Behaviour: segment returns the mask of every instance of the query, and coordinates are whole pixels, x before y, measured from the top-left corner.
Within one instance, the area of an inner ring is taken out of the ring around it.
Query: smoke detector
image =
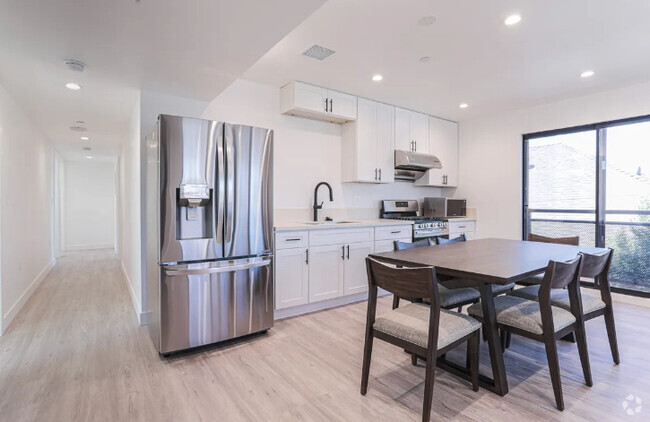
[[[64,61],[66,65],[70,70],[77,72],[82,72],[86,69],[86,65],[82,62],[74,59],[68,59]]]
[[[303,52],[302,55],[308,57],[321,61],[325,59],[335,53],[335,51],[316,44],[315,44]]]
[[[83,132],[87,131],[87,128],[85,126],[85,122],[81,121],[77,121],[74,125],[70,127],[70,130],[77,132]]]

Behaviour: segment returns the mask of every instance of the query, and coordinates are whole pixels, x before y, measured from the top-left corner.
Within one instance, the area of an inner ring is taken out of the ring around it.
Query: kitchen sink
[[[348,224],[359,223],[359,221],[346,220],[343,220],[339,221],[330,221],[306,222],[306,224],[315,225],[333,225]]]

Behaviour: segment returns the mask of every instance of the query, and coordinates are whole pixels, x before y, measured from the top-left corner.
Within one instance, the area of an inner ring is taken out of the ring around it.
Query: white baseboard
[[[112,249],[115,247],[113,243],[110,243],[106,244],[91,244],[73,245],[67,246],[65,247],[65,251],[80,251],[84,250],[105,249]]]
[[[55,264],[55,260],[53,258],[42,270],[14,304],[9,308],[8,312],[3,315],[0,335],[2,335],[28,300],[46,277]]]
[[[274,321],[324,310],[346,305],[357,302],[366,301],[368,298],[368,292],[363,292],[355,294],[307,304],[279,310],[275,310],[274,315]],[[379,297],[384,296],[390,293],[383,290],[377,293]]]
[[[148,312],[140,312],[140,305],[138,302],[132,287],[132,284],[125,267],[123,262],[121,262],[121,267],[124,277],[132,302],[138,321],[140,325],[146,325],[148,320]]]

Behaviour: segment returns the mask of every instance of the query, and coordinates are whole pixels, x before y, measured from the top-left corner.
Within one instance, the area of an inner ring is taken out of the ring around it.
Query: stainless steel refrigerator
[[[165,354],[267,330],[273,326],[273,259],[272,255],[273,189],[273,130],[177,116],[161,115],[154,130],[145,142],[146,158],[145,195],[147,304],[149,308],[148,328],[159,353]]]

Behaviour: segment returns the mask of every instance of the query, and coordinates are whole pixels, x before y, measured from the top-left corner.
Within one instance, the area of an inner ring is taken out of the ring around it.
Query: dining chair
[[[367,392],[373,343],[374,338],[388,342],[426,360],[425,381],[422,420],[429,421],[430,416],[437,358],[452,349],[467,342],[469,366],[473,391],[478,391],[479,339],[480,323],[469,316],[441,309],[439,289],[435,268],[431,267],[409,268],[396,268],[385,265],[371,258],[366,258],[369,289],[366,330],[360,393],[365,396]],[[411,299],[426,298],[430,301],[430,306],[420,303],[411,303],[377,316],[376,312],[378,287],[384,289],[397,296]]]
[[[466,237],[465,234],[461,234],[461,235],[455,238],[449,239],[442,237],[437,237],[437,243],[440,245],[453,243],[466,241]]]
[[[615,364],[619,364],[620,360],[614,318],[612,299],[608,275],[614,251],[611,248],[600,254],[590,254],[582,253],[582,267],[580,271],[580,277],[594,279],[594,285],[600,292],[600,297],[582,296],[582,306],[585,322],[600,316],[604,317],[612,357]],[[571,311],[569,292],[565,290],[554,290],[551,295],[551,302],[553,306],[559,307]],[[510,295],[532,300],[539,301],[540,285],[532,285],[523,288],[514,290]],[[509,338],[506,338],[506,346],[509,346]]]
[[[459,312],[461,311],[463,306],[477,302],[480,298],[480,293],[476,290],[469,287],[449,288],[439,284],[438,288],[440,297],[441,307],[444,309],[449,309],[458,308]],[[423,239],[412,243],[396,241],[394,243],[394,249],[398,251],[410,249],[418,247],[431,246],[435,244],[435,240],[432,237],[427,239]],[[400,297],[394,294],[393,301],[393,309],[399,308]]]
[[[512,333],[544,343],[557,407],[560,411],[564,409],[564,402],[561,383],[559,362],[556,341],[571,332],[576,334],[578,350],[586,385],[590,387],[593,385],[588,353],[579,283],[580,266],[582,261],[582,254],[578,256],[570,262],[562,262],[550,261],[546,269],[543,280],[539,288],[539,301],[534,301],[511,295],[501,296],[494,299],[497,323],[502,335],[502,343],[507,333]],[[566,288],[569,294],[570,310],[552,305],[552,291]],[[481,302],[468,307],[468,314],[483,322],[483,311]]]
[[[532,241],[545,243],[549,243],[579,246],[579,236],[565,237],[560,237],[556,238],[550,237],[529,233],[527,240]],[[517,282],[515,283],[518,285],[528,286],[529,285],[539,285],[543,278],[543,274],[538,274]]]

